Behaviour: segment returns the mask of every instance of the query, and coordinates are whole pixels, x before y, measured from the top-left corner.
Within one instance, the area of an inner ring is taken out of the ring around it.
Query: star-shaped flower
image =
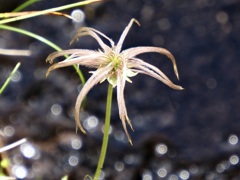
[[[55,69],[72,65],[80,65],[85,66],[91,68],[96,68],[96,70],[92,72],[92,76],[87,80],[77,98],[75,109],[75,120],[77,125],[83,133],[86,133],[80,122],[79,115],[83,99],[94,85],[107,79],[110,84],[114,87],[117,87],[117,98],[119,111],[119,115],[122,122],[123,127],[126,134],[130,143],[132,144],[132,142],[126,127],[126,121],[130,126],[133,131],[133,128],[127,113],[124,96],[124,90],[126,81],[131,82],[129,78],[138,74],[139,73],[145,74],[153,77],[161,81],[165,84],[174,89],[178,90],[182,90],[182,87],[174,84],[169,79],[161,70],[154,66],[136,57],[141,54],[154,52],[166,55],[172,61],[175,74],[179,80],[178,72],[175,59],[171,53],[167,50],[163,48],[157,47],[147,46],[135,47],[127,49],[122,51],[122,45],[125,38],[129,30],[134,22],[140,25],[136,19],[131,19],[128,25],[124,30],[117,44],[117,45],[108,37],[102,33],[95,29],[87,27],[80,28],[75,36],[72,41],[77,39],[82,36],[91,36],[97,41],[101,48],[102,49],[97,51],[85,49],[74,49],[64,50],[60,52],[57,52],[50,54],[46,61],[52,63],[55,58],[68,54],[70,56],[66,59],[53,65],[47,70],[47,76],[51,71]],[[106,45],[101,38],[104,38],[110,42],[110,46]]]

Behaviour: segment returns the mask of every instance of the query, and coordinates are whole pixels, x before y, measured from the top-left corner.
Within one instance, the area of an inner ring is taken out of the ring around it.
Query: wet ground
[[[140,57],[157,66],[171,78],[175,83],[183,86],[186,90],[182,91],[172,90],[153,78],[141,75],[132,78],[133,83],[126,86],[125,95],[128,113],[133,123],[135,131],[130,133],[133,140],[133,147],[128,144],[119,119],[115,93],[114,95],[111,124],[112,128],[106,160],[102,179],[135,180],[166,179],[170,180],[185,179],[227,180],[240,178],[240,167],[239,163],[240,147],[238,142],[240,122],[240,110],[239,81],[240,71],[239,56],[240,38],[239,34],[240,24],[240,0],[228,0],[212,1],[208,0],[184,1],[151,0],[147,1],[137,0],[128,1],[124,0],[116,0],[82,8],[86,16],[85,25],[95,28],[117,41],[124,28],[133,17],[139,20],[141,27],[134,25],[127,37],[123,48],[148,45],[164,47],[173,53],[177,61],[180,77],[180,82],[175,78],[170,61],[166,58],[157,54],[147,54]],[[4,93],[0,96],[0,126],[5,135],[6,145],[22,138],[27,138],[28,142],[18,148],[10,150],[8,154],[12,161],[12,172],[21,179],[60,179],[64,174],[69,174],[70,179],[82,179],[87,174],[92,175],[96,167],[102,139],[107,88],[107,83],[95,86],[88,96],[85,110],[81,114],[84,126],[88,129],[88,134],[75,133],[75,125],[73,111],[76,98],[81,85],[77,75],[72,67],[57,70],[51,73],[49,77],[45,78],[46,69],[50,66],[44,62],[48,54],[54,51],[49,47],[38,41],[28,37],[8,31],[0,30],[0,48],[9,48],[31,49],[34,54],[30,57],[18,57],[0,56],[0,84],[4,82],[10,71],[18,61],[23,62],[17,74]],[[68,49],[70,41],[79,25],[63,17],[44,16],[10,24],[44,36],[64,49]],[[90,38],[84,38],[69,48],[88,48],[95,49],[99,48],[96,42]],[[49,1],[49,5],[40,1],[27,10],[36,10],[67,4],[63,2]],[[17,4],[5,4],[7,11],[14,9]],[[81,68],[85,75],[89,77],[88,69]],[[3,12],[2,1],[0,7]]]

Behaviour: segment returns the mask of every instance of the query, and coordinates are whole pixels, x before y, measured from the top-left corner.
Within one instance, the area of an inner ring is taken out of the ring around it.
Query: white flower
[[[172,61],[175,74],[179,80],[179,78],[175,59],[169,51],[163,48],[157,47],[147,46],[135,47],[127,49],[122,51],[122,45],[125,38],[134,21],[139,25],[139,23],[136,19],[132,19],[124,30],[116,46],[113,41],[105,35],[97,30],[90,28],[86,27],[80,28],[75,36],[72,41],[77,39],[82,36],[86,36],[88,35],[92,37],[97,41],[101,48],[101,50],[96,51],[92,50],[82,49],[71,49],[53,53],[48,57],[46,61],[52,63],[55,58],[68,54],[70,55],[67,59],[51,66],[47,71],[47,75],[53,70],[63,67],[69,66],[74,64],[79,65],[85,66],[91,68],[96,68],[96,70],[92,72],[91,71],[92,75],[87,81],[84,85],[79,95],[78,95],[75,107],[75,120],[77,125],[83,133],[86,133],[81,124],[79,118],[79,114],[81,107],[82,102],[84,98],[92,87],[98,83],[103,81],[107,79],[110,84],[114,87],[117,87],[117,98],[119,111],[119,115],[122,122],[123,127],[126,134],[130,143],[132,144],[132,142],[126,127],[126,121],[130,126],[133,130],[130,120],[127,114],[126,105],[125,107],[124,90],[126,81],[131,82],[129,78],[134,76],[140,73],[148,75],[153,77],[161,81],[170,87],[177,90],[181,90],[184,89],[180,86],[173,84],[165,74],[161,70],[154,66],[136,57],[136,56],[140,54],[153,52],[163,54],[167,56]],[[111,46],[106,45],[101,38],[104,38],[109,41]]]

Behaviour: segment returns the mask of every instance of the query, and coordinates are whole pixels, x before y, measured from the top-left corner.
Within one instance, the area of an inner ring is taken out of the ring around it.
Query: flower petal
[[[150,64],[145,62],[138,58],[132,58],[130,62],[129,61],[129,66],[131,66],[131,70],[137,73],[139,73],[146,74],[155,78],[161,81],[165,84],[174,89],[180,90],[184,89],[182,87],[174,84],[161,70],[154,66]]]
[[[80,37],[89,35],[90,36],[94,38],[98,43],[104,51],[104,52],[108,52],[112,49],[110,47],[106,45],[98,35],[98,34],[110,41],[111,45],[115,46],[114,45],[114,42],[112,40],[102,33],[101,32],[94,29],[93,28],[83,27],[84,28],[80,28],[77,33],[74,37],[70,43],[70,45],[74,41]]]
[[[46,62],[50,62],[48,63],[52,64],[54,59],[58,57],[71,54],[75,54],[79,56],[89,55],[95,53],[96,51],[84,49],[71,49],[67,50],[64,50],[57,52],[52,53],[47,57]]]
[[[133,23],[134,22],[138,24],[140,27],[140,24],[136,19],[132,18],[127,26],[124,30],[116,46],[115,51],[116,53],[120,53],[122,46],[124,40],[131,27]]]
[[[131,145],[132,145],[132,141],[129,134],[127,130],[126,124],[126,120],[127,121],[133,131],[133,128],[129,118],[128,117],[125,103],[124,94],[125,82],[126,82],[121,71],[118,72],[118,77],[117,82],[118,80],[117,87],[117,97],[119,112],[120,119],[121,119],[124,130]]]
[[[172,62],[173,64],[174,72],[177,78],[179,79],[178,71],[177,68],[176,61],[173,55],[167,50],[163,48],[157,47],[148,46],[144,47],[146,46],[140,46],[142,47],[138,47],[130,48],[126,50],[122,51],[122,53],[124,57],[129,59],[134,57],[140,54],[146,53],[150,53],[153,52],[163,54],[167,56]]]
[[[100,35],[109,41],[111,45],[111,47],[114,47],[115,44],[113,40],[101,32],[93,28],[90,28],[91,30]]]
[[[62,61],[51,66],[49,68],[46,74],[46,76],[48,76],[50,72],[54,70],[59,68],[68,66],[76,64],[78,65],[82,65],[84,66],[97,68],[102,64],[104,63],[104,58],[103,60],[102,55],[100,55],[97,53],[96,53],[88,55],[79,57],[73,57],[76,55],[73,55],[63,61]]]
[[[112,68],[111,66],[107,66],[102,68],[101,68],[95,71],[93,74],[87,81],[81,90],[81,91],[78,96],[77,99],[75,107],[75,120],[77,125],[83,133],[87,133],[86,132],[83,128],[80,122],[80,118],[79,116],[82,102],[85,97],[89,91],[94,85],[98,83],[103,79],[108,77],[109,76],[109,72],[113,69]]]
[[[116,77],[112,75],[109,77],[108,77],[107,81],[108,79],[108,81],[113,87],[114,89],[117,85],[117,77]]]
[[[125,80],[131,83],[132,83],[131,79],[128,77],[133,77],[137,75],[139,73],[135,72],[131,71],[133,70],[127,69],[125,73],[124,71],[123,77],[124,75]]]

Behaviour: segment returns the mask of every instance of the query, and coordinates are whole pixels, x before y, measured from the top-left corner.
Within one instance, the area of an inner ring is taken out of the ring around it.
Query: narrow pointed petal
[[[132,140],[129,134],[127,129],[125,120],[122,120],[121,118],[122,122],[123,128],[127,137],[130,144],[133,145]]]
[[[84,28],[80,28],[78,32],[74,37],[70,43],[71,44],[77,39],[83,36],[87,36],[88,35],[92,37],[97,41],[100,46],[104,51],[105,52],[107,52],[111,50],[111,48],[103,42],[101,38],[97,35],[99,34],[103,36],[103,37],[108,39],[111,42],[109,43],[113,43],[111,39],[104,35],[100,32],[92,28],[82,27]]]
[[[96,53],[96,51],[84,49],[70,49],[68,50],[64,50],[57,52],[52,53],[47,57],[46,62],[49,62],[50,64],[53,63],[53,60],[58,57],[71,54],[75,54],[79,56],[89,55],[95,53]]]
[[[119,112],[120,119],[121,119],[124,130],[130,143],[132,144],[132,141],[129,134],[127,130],[126,124],[126,120],[127,121],[133,131],[133,128],[129,118],[128,117],[125,103],[124,94],[125,82],[126,82],[123,76],[122,77],[122,72],[118,72],[118,76],[117,93],[117,97]]]
[[[91,54],[89,55],[80,57],[72,58],[71,57],[66,59],[65,60],[55,64],[49,67],[49,69],[47,71],[46,76],[48,76],[50,72],[56,69],[69,66],[74,65],[76,64],[85,66],[90,67],[99,67],[103,62],[100,54],[100,57],[99,54]]]
[[[176,61],[173,55],[167,50],[163,48],[157,47],[148,46],[144,47],[146,46],[140,46],[142,47],[138,47],[130,48],[126,50],[122,51],[122,55],[123,54],[125,58],[132,58],[138,55],[145,53],[159,53],[165,55],[171,60],[173,64],[174,72],[177,78],[179,79],[179,76],[177,68]]]
[[[82,126],[80,122],[80,118],[79,116],[81,108],[81,105],[83,100],[92,87],[98,83],[103,79],[108,77],[108,75],[112,68],[111,66],[106,66],[106,67],[96,70],[93,74],[87,81],[83,87],[80,93],[77,98],[77,100],[75,106],[75,120],[77,125],[83,133],[87,133],[86,132]]]
[[[139,58],[133,58],[129,60],[130,63],[128,64],[132,64],[129,66],[134,67],[144,67],[155,72],[164,79],[168,81],[170,81],[170,80],[160,69],[155,66],[144,61]]]
[[[90,28],[91,30],[100,35],[109,41],[111,45],[111,47],[114,47],[115,44],[113,40],[101,32],[93,28]]]
[[[133,58],[135,59],[132,59],[130,64],[132,72],[133,71],[139,73],[145,74],[155,78],[161,81],[168,86],[174,89],[178,90],[182,90],[184,89],[180,86],[174,84],[161,70],[154,66],[150,64],[145,62],[138,58]]]
[[[122,46],[123,42],[131,27],[134,22],[138,24],[140,27],[140,24],[137,20],[133,18],[132,20],[131,18],[131,20],[127,26],[124,30],[116,46],[116,50],[115,48],[116,53],[120,53]]]

